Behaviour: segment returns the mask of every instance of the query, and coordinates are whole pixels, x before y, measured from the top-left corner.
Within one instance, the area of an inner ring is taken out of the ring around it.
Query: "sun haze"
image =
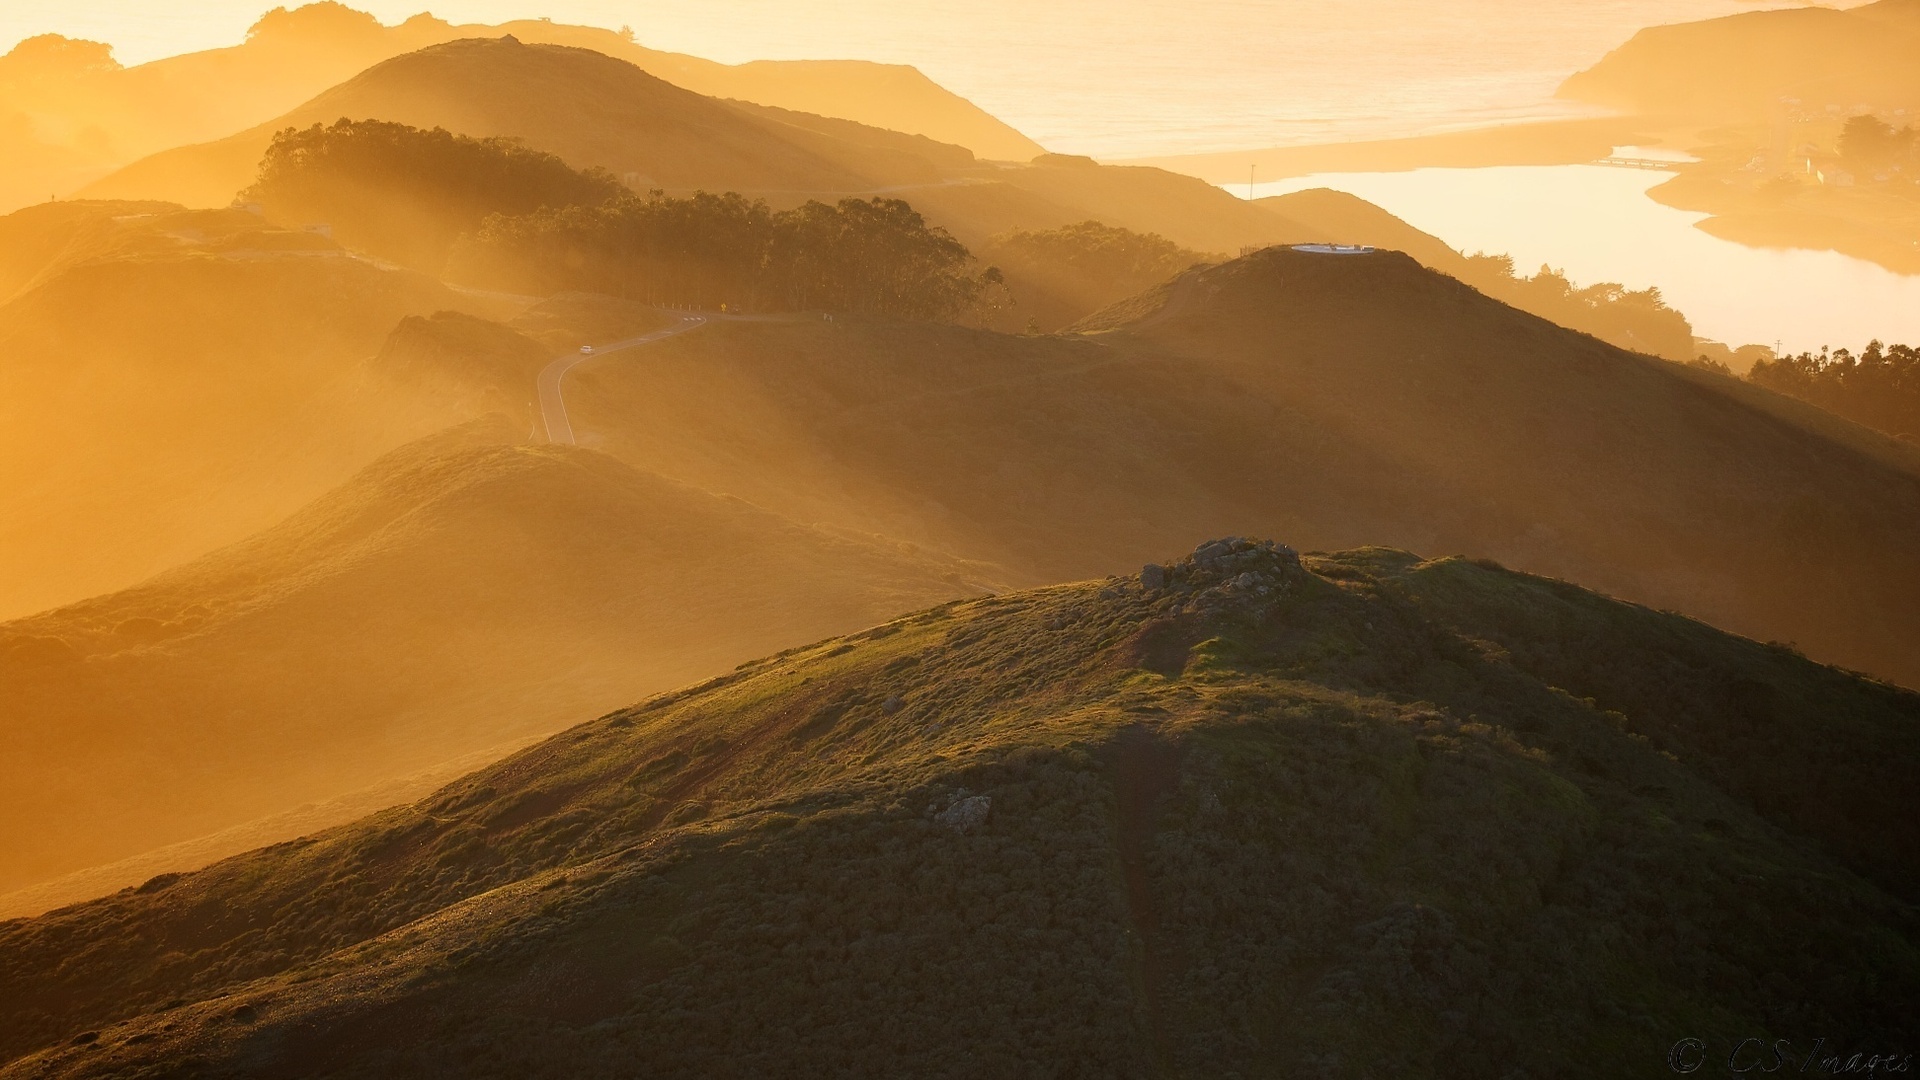
[[[1099,3],[468,3],[155,6],[90,0],[0,11],[0,1076],[1496,1077],[1906,1073],[1920,1047],[1920,802],[1920,76],[1920,4],[1895,0],[1836,7],[1726,0]]]

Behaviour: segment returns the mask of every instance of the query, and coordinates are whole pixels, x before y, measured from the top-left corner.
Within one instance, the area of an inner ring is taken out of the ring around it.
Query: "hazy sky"
[[[1643,25],[1715,16],[1755,6],[1735,0],[1459,0],[1447,5],[1421,0],[1052,0],[812,0],[364,0],[354,5],[393,23],[424,8],[455,22],[537,17],[609,27],[632,26],[643,44],[720,59],[844,57],[908,62],[1054,148],[1117,157],[1419,132],[1454,126],[1555,114],[1550,92],[1564,76],[1591,63]],[[139,0],[0,0],[0,43],[48,30],[110,42],[124,63],[237,42],[268,5],[262,0],[199,0],[190,6]]]

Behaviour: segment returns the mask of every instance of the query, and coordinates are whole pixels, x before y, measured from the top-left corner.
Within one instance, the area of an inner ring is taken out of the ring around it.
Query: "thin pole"
[[[1255,177],[1257,170],[1257,163],[1250,165],[1249,191],[1248,198],[1250,202],[1254,199]]]

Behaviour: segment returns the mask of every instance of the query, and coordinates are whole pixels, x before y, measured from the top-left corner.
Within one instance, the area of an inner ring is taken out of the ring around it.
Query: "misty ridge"
[[[1702,212],[1701,233],[1907,273],[1920,4],[1758,10],[1646,29],[1559,84],[1577,117],[1446,133],[1117,163],[1048,149],[910,66],[828,58],[724,64],[644,46],[644,34],[540,19],[462,26],[423,14],[393,25],[332,1],[265,13],[240,44],[123,67],[104,43],[45,33],[0,61],[0,1076],[1740,1076],[1760,1055],[1811,1075],[1900,1075],[1920,1048],[1920,803],[1920,360],[1870,327],[1818,350],[1708,339],[1654,281],[1604,281],[1459,243],[1332,185],[1263,194],[1252,175],[1566,167],[1663,171],[1645,198]]]

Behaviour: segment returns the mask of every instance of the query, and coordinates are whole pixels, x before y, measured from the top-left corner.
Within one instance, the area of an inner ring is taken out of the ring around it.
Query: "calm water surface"
[[[1894,274],[1871,263],[1830,252],[1757,250],[1714,238],[1692,226],[1707,215],[1670,209],[1646,198],[1646,190],[1668,178],[1665,173],[1591,166],[1419,170],[1401,173],[1323,174],[1255,186],[1260,196],[1323,186],[1346,191],[1375,203],[1465,252],[1511,253],[1523,274],[1548,263],[1581,284],[1612,280],[1639,289],[1653,284],[1693,322],[1697,335],[1735,344],[1782,342],[1789,351],[1816,350],[1823,344],[1859,350],[1870,338],[1920,344],[1920,277]],[[1228,188],[1244,197],[1246,184]]]
[[[426,7],[455,22],[537,17],[609,27],[632,26],[642,44],[725,60],[839,57],[911,63],[1053,149],[1116,158],[1422,133],[1496,121],[1568,114],[1550,95],[1567,74],[1589,65],[1645,25],[1710,17],[1765,5],[1721,0],[1206,0],[506,0],[346,0],[393,23]],[[114,43],[124,63],[236,42],[272,0],[198,0],[190,4],[132,0],[0,0],[0,50],[28,34],[55,31]]]
[[[1508,120],[1569,114],[1551,95],[1555,85],[1647,25],[1711,17],[1770,4],[1718,0],[1185,0],[610,0],[435,0],[432,11],[455,22],[536,16],[609,27],[631,26],[642,44],[720,59],[847,57],[910,63],[1054,149],[1109,159],[1423,133]],[[1512,253],[1523,268],[1551,262],[1582,282],[1658,284],[1704,335],[1736,343],[1782,341],[1791,348],[1862,342],[1872,336],[1920,342],[1920,283],[1838,255],[1757,251],[1713,239],[1691,227],[1697,216],[1660,207],[1642,194],[1663,174],[1573,167],[1462,170],[1304,178],[1262,186],[1265,193],[1318,185],[1337,186],[1380,204],[1458,247]],[[112,42],[126,62],[238,42],[270,0],[200,0],[192,5],[133,0],[0,0],[0,47],[27,34],[53,30]],[[392,24],[425,6],[425,0],[347,0]]]

